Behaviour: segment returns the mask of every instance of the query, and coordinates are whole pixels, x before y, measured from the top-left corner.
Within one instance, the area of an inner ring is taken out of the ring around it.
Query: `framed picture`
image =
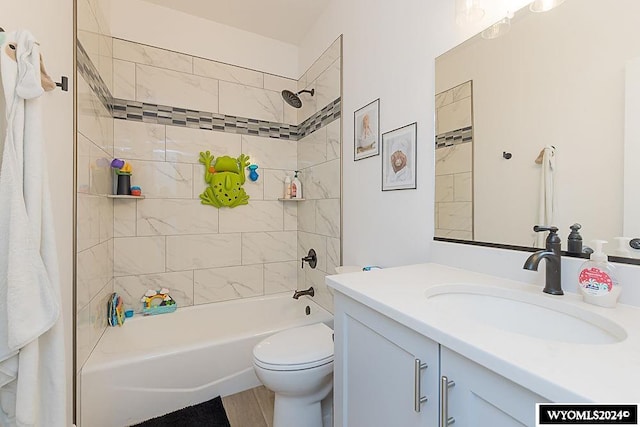
[[[413,123],[391,131],[387,132],[382,135],[382,191],[408,189],[416,189],[417,185],[416,174],[417,123]]]
[[[380,100],[377,99],[354,112],[354,161],[360,160],[369,157],[375,156],[380,154],[380,120],[379,116],[380,108]]]

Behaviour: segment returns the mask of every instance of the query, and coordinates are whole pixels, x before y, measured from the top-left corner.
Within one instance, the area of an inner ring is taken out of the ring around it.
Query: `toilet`
[[[275,334],[265,339],[255,346],[253,352],[253,365],[257,376],[264,385],[275,393],[275,401],[273,427],[323,427],[323,419],[322,400],[326,398],[332,390],[334,357],[333,330],[323,323],[289,329]]]

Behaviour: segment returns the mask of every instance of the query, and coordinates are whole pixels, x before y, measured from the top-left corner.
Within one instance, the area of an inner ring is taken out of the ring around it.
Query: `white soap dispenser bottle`
[[[300,199],[304,198],[303,197],[302,190],[302,186],[298,176],[299,171],[297,169],[295,172],[291,187],[292,188],[291,193],[291,198]]]
[[[579,290],[582,295],[585,302],[604,307],[615,307],[621,291],[616,275],[614,266],[608,262],[608,257],[603,251],[603,245],[608,242],[601,240],[593,240],[594,251],[590,256],[590,260],[585,262],[580,268],[578,279]]]

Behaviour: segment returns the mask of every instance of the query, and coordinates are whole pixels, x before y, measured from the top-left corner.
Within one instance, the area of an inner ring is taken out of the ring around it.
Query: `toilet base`
[[[275,396],[273,427],[323,427],[323,421],[321,400],[311,403],[304,403],[298,398],[279,395]]]

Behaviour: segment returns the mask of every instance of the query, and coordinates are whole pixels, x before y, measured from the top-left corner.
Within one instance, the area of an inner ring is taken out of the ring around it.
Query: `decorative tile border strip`
[[[288,124],[194,110],[176,107],[141,102],[117,98],[113,98],[107,86],[79,41],[78,40],[77,58],[79,72],[115,119],[129,120],[142,122],[240,134],[251,135],[297,141],[341,117],[341,97],[335,100],[297,126]]]
[[[297,131],[298,139],[301,139],[308,135],[325,126],[337,119],[341,117],[341,99],[340,97],[330,103],[321,110],[297,126]]]
[[[112,102],[113,98],[108,87],[101,77],[100,74],[92,62],[88,54],[78,39],[77,44],[77,62],[78,70],[89,86],[92,91],[96,94],[107,110],[112,111]]]
[[[435,142],[435,148],[437,149],[447,147],[464,143],[471,142],[473,138],[472,135],[472,125],[467,127],[463,128],[444,133],[445,134],[436,135]]]

